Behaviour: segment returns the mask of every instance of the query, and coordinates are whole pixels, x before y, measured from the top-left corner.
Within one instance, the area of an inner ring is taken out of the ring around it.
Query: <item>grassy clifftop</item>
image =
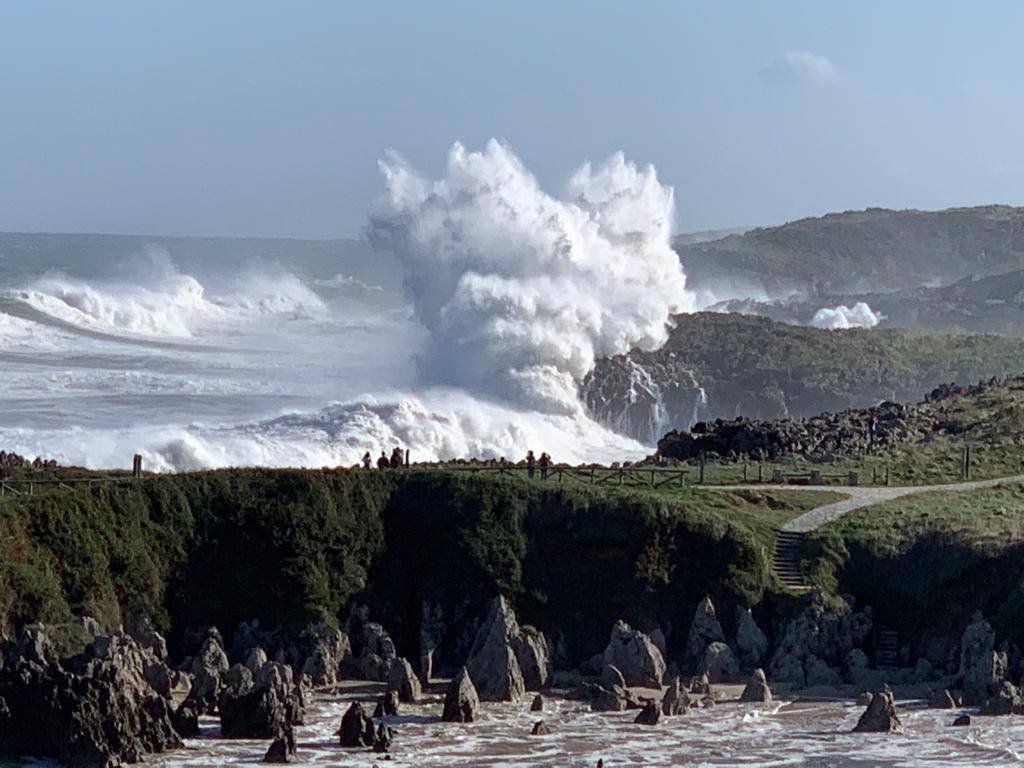
[[[695,603],[708,591],[725,602],[752,604],[773,584],[768,565],[772,525],[823,501],[812,494],[733,493],[685,489],[663,494],[563,487],[434,471],[400,473],[227,470],[162,477],[76,490],[58,490],[0,503],[0,631],[34,620],[58,622],[83,613],[115,626],[126,609],[143,609],[174,635],[191,626],[214,624],[226,628],[255,617],[266,627],[338,616],[351,599],[371,606],[410,654],[417,646],[423,601],[438,606],[450,622],[499,590],[515,598],[523,620],[563,637],[573,653],[590,653],[618,617],[649,625],[686,626]]]

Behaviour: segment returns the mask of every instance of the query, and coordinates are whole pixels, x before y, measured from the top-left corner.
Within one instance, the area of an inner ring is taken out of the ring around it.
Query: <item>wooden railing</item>
[[[454,464],[431,467],[448,471],[491,474],[532,478],[542,482],[563,484],[565,481],[597,486],[651,487],[655,488],[669,485],[684,486],[691,471],[687,468],[617,467],[587,466],[574,467],[561,465],[548,467],[546,470],[538,466],[531,471],[527,466],[515,464]]]

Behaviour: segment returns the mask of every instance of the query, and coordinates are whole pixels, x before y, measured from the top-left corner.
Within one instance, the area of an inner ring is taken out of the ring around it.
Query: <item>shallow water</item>
[[[884,766],[1006,765],[1024,763],[1024,717],[976,718],[969,728],[950,728],[957,711],[926,709],[918,702],[897,702],[906,731],[904,735],[856,734],[850,732],[864,708],[849,702],[776,702],[765,706],[726,702],[679,717],[665,718],[655,727],[632,724],[636,713],[591,713],[585,704],[556,697],[546,698],[544,713],[529,713],[529,698],[518,704],[486,704],[480,721],[469,724],[442,723],[439,719],[442,697],[436,692],[417,705],[402,705],[400,717],[389,719],[396,731],[391,761],[365,750],[341,748],[334,734],[347,707],[359,694],[317,695],[307,715],[307,724],[296,729],[299,765],[362,766],[594,766],[600,758],[606,766]],[[268,741],[220,741],[216,719],[206,720],[200,738],[188,740],[186,749],[152,759],[152,764],[172,767],[251,764],[261,762]],[[549,736],[532,736],[529,729],[541,718],[555,731]],[[370,709],[374,697],[363,693],[362,699]]]

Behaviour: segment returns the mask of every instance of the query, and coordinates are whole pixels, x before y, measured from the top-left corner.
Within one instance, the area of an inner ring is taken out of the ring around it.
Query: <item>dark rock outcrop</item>
[[[520,632],[513,610],[505,598],[501,595],[493,601],[487,616],[477,635],[466,667],[481,699],[493,701],[518,701],[525,693],[526,687],[513,643],[519,638]]]
[[[340,745],[344,747],[372,747],[375,741],[375,733],[373,721],[365,712],[361,703],[355,700],[350,706],[342,718],[338,733]]]
[[[267,763],[285,764],[295,762],[297,758],[296,751],[296,745],[293,730],[289,727],[280,735],[273,740],[265,754],[263,761]]]
[[[700,670],[706,674],[710,682],[715,683],[736,681],[740,676],[740,667],[730,647],[723,642],[715,642],[707,644],[700,665]]]
[[[357,663],[358,670],[366,679],[383,682],[388,680],[392,664],[397,658],[394,644],[390,636],[379,623],[367,622],[362,625],[362,647]]]
[[[744,672],[749,672],[761,666],[766,659],[769,646],[768,638],[756,623],[749,608],[737,606],[736,633],[736,656]]]
[[[392,666],[388,681],[390,688],[396,691],[401,702],[414,703],[421,698],[422,690],[419,678],[414,672],[411,664],[404,658],[397,658]]]
[[[686,662],[691,668],[701,663],[708,645],[715,642],[725,643],[725,636],[721,625],[717,618],[716,610],[709,596],[705,596],[698,605],[695,611],[688,636],[686,650]]]
[[[217,630],[211,628],[203,638],[201,648],[192,661],[190,669],[193,681],[187,701],[200,715],[212,712],[218,701],[223,683],[223,679],[230,667],[220,634]]]
[[[740,698],[740,702],[757,703],[767,703],[772,701],[772,694],[764,673],[762,669],[757,668],[742,692]]]
[[[480,704],[480,699],[467,669],[463,667],[450,684],[446,692],[442,716],[442,720],[446,722],[472,722],[476,719]]]
[[[538,735],[550,735],[552,732],[550,728],[546,725],[544,721],[536,721],[531,730],[531,735],[537,736]]]
[[[969,705],[979,705],[996,692],[1006,676],[1007,666],[1006,656],[996,651],[994,647],[995,634],[990,625],[980,613],[976,612],[962,634],[960,645],[960,661],[958,675],[964,695],[964,702]]]
[[[857,732],[875,732],[902,733],[904,728],[896,712],[892,691],[884,690],[874,694],[870,703],[853,730]]]
[[[690,689],[690,693],[701,695],[705,695],[710,694],[711,690],[709,678],[706,672],[702,672],[700,675],[696,676],[691,680]]]
[[[393,731],[387,724],[382,722],[377,727],[374,737],[372,748],[375,753],[385,753],[391,750],[393,739]]]
[[[791,617],[785,625],[771,658],[768,671],[773,680],[790,683],[797,687],[840,684],[842,680],[840,672],[850,652],[862,644],[870,632],[873,624],[870,609],[853,613],[847,609],[837,610],[826,606],[817,594],[812,594],[810,603]]]
[[[985,700],[980,709],[981,714],[988,715],[999,715],[1024,714],[1024,697],[1021,690],[1008,681],[1004,680],[992,696]]]
[[[666,667],[662,654],[647,635],[632,628],[623,621],[618,621],[612,629],[609,643],[603,655],[605,663],[616,667],[621,673],[627,685],[655,688],[660,688]]]
[[[539,712],[543,710],[544,706],[544,701],[542,696],[538,692],[531,703],[530,712]]]
[[[687,691],[677,676],[670,681],[667,687],[661,702],[661,706],[662,714],[668,716],[674,716],[686,714],[691,705],[690,699]]]
[[[972,725],[972,720],[970,716],[966,714],[957,716],[951,725],[954,727],[964,727]]]
[[[633,723],[645,725],[657,725],[660,719],[661,713],[661,707],[653,701],[648,701],[636,717]]]
[[[267,662],[254,674],[246,667],[235,665],[225,677],[225,684],[218,703],[222,738],[274,738],[292,725],[301,723],[304,715],[304,709],[298,687],[293,680],[291,667],[274,662]]]
[[[309,627],[303,635],[304,642],[310,646],[310,650],[303,663],[301,673],[309,677],[312,684],[316,686],[327,686],[336,684],[339,680],[341,666],[352,655],[349,639],[345,633],[321,623]],[[375,660],[367,661],[368,665],[372,667],[375,673],[379,671],[379,667],[384,665],[384,660],[378,654],[379,663]]]
[[[18,642],[8,644],[0,675],[0,756],[16,759],[26,755],[71,765],[110,766],[143,760],[146,755],[180,747],[180,737],[173,727],[170,701],[152,688],[145,676],[146,666],[158,660],[151,649],[143,647],[124,633],[97,636],[80,655],[58,661],[43,627],[31,627],[23,631]]]

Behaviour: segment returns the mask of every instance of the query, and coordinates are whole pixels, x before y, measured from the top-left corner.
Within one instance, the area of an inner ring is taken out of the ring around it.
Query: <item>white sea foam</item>
[[[834,330],[856,328],[871,328],[877,326],[885,317],[874,312],[866,302],[858,302],[852,306],[839,305],[832,308],[822,308],[816,311],[809,323],[812,327]]]

